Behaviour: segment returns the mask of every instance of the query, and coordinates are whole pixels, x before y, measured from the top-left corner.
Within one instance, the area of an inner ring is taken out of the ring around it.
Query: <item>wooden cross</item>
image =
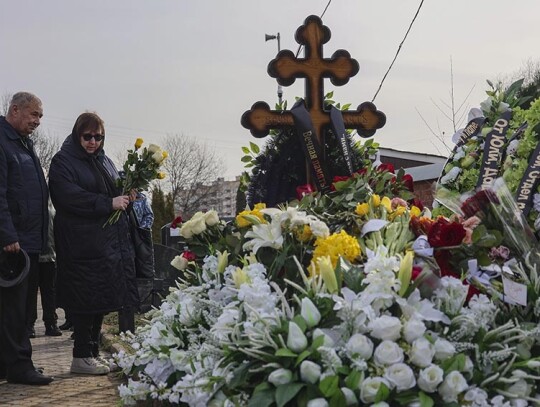
[[[284,86],[291,86],[297,78],[305,78],[305,101],[320,145],[324,146],[324,132],[330,125],[330,111],[324,109],[324,93],[323,78],[329,78],[334,85],[341,86],[347,83],[359,70],[359,63],[345,50],[337,50],[330,59],[323,57],[323,44],[329,41],[331,34],[329,28],[323,25],[320,18],[312,15],[308,17],[296,31],[295,38],[298,43],[305,46],[305,58],[296,58],[293,52],[289,50],[283,50],[278,53],[276,58],[269,63],[268,68],[269,75],[277,79],[278,83]],[[294,120],[290,111],[271,110],[267,103],[259,101],[253,104],[252,108],[242,115],[241,124],[251,131],[252,135],[258,138],[266,136],[271,129],[285,129],[294,127]],[[371,137],[376,130],[384,126],[386,118],[382,112],[378,111],[373,103],[365,102],[358,106],[356,111],[342,111],[345,129],[356,129],[359,135],[363,137]]]

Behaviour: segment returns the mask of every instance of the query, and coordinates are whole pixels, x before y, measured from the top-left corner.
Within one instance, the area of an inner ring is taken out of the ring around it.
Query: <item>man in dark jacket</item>
[[[6,117],[0,116],[0,248],[6,252],[16,253],[23,249],[27,252],[30,260],[30,274],[37,275],[38,257],[47,240],[48,218],[47,204],[48,198],[47,184],[38,158],[35,153],[32,142],[28,137],[39,125],[43,112],[41,102],[35,95],[25,92],[20,92],[13,95]],[[31,359],[32,349],[26,328],[26,309],[28,277],[19,284],[12,287],[0,288],[0,377],[7,377],[8,382],[25,384],[42,385],[50,383],[53,379],[43,375],[36,370]]]

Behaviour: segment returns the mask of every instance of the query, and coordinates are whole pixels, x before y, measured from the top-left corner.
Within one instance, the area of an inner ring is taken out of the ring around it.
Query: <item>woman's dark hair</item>
[[[86,131],[95,131],[99,132],[103,135],[105,135],[104,122],[96,113],[86,112],[80,115],[77,119],[73,128],[73,132],[79,137]]]

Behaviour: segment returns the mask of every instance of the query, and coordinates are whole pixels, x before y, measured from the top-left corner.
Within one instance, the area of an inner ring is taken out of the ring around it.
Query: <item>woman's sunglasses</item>
[[[89,141],[93,138],[94,138],[96,142],[101,142],[104,138],[106,136],[98,134],[97,135],[87,134],[83,134],[81,137],[86,141],[88,142]]]

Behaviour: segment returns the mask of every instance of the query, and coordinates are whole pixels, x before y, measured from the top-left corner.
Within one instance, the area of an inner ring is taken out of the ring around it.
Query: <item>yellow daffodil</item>
[[[335,274],[334,267],[331,261],[330,256],[324,256],[317,259],[317,267],[318,271],[322,278],[325,284],[327,289],[330,293],[334,293],[338,291],[338,286],[337,279]]]
[[[371,197],[371,202],[374,208],[380,207],[379,206],[381,202],[381,199],[379,195],[375,194],[374,193]]]
[[[386,210],[387,212],[391,212],[392,210],[391,200],[387,197],[383,197],[380,203],[381,203]]]
[[[135,142],[135,149],[139,149],[142,145],[144,141],[142,138],[137,138]]]
[[[400,280],[401,284],[399,292],[399,295],[402,296],[406,293],[411,281],[414,253],[412,250],[409,250],[404,257],[401,258],[400,266],[398,274],[398,279]]]
[[[361,203],[356,206],[355,213],[360,216],[365,216],[369,211],[369,205],[366,203]]]
[[[412,206],[412,209],[411,207],[410,212],[411,216],[420,217],[421,213],[421,210],[416,206]]]
[[[162,172],[158,172],[157,177],[159,179],[164,179],[166,176],[166,174]]]
[[[238,267],[237,267],[235,271],[232,273],[232,277],[235,284],[236,288],[240,288],[242,284],[246,283],[250,283],[250,279],[247,273],[242,269]]]

